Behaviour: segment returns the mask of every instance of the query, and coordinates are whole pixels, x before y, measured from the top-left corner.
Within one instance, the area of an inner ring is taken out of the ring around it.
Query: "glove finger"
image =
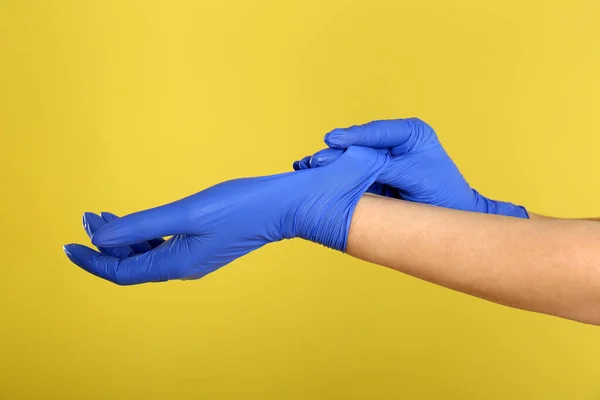
[[[83,225],[86,232],[90,238],[91,238],[94,233],[103,226],[106,225],[106,221],[102,218],[96,214],[89,212],[85,212],[82,219]],[[101,253],[110,256],[120,258],[120,259],[129,257],[134,254],[134,250],[129,246],[122,246],[109,248],[105,248],[100,246],[98,249]]]
[[[323,149],[314,154],[310,159],[310,168],[318,168],[330,164],[339,158],[344,152],[344,150],[334,149],[327,148],[329,149]],[[376,195],[392,197],[393,196],[388,196],[391,190],[388,186],[381,183],[375,182],[367,189],[367,193],[377,194]],[[296,170],[307,169],[301,167],[297,160],[294,165],[297,165]],[[385,152],[388,150],[381,149],[377,149],[378,152]]]
[[[310,162],[311,156],[306,156],[300,160],[298,164],[298,168],[299,170],[308,169],[310,168]]]
[[[344,150],[332,149],[329,148],[321,150],[316,153],[311,157],[309,162],[310,168],[317,168],[328,164],[338,159],[344,152]]]
[[[148,251],[156,247],[164,242],[164,238],[155,238],[141,243],[135,244],[130,245],[133,250],[137,253],[143,253]],[[102,217],[107,223],[119,219],[118,215],[108,212],[102,212],[101,215]]]
[[[115,220],[107,224],[94,233],[92,237],[92,243],[97,246],[111,247],[134,244],[160,237],[182,234],[198,234],[200,228],[194,218],[191,209],[202,209],[201,205],[195,204],[195,197],[191,196],[172,203],[131,214]]]
[[[307,156],[300,160],[294,161],[293,166],[294,171],[304,170],[310,168],[310,162],[311,156]]]
[[[329,148],[321,150],[312,156],[310,162],[310,167],[313,168],[321,167],[331,163],[338,159],[344,152],[344,150],[334,149]],[[389,154],[389,150],[386,148],[382,149],[371,149],[376,152],[384,154]]]
[[[293,165],[295,171],[297,171],[309,169],[311,168],[310,166],[310,162],[308,163],[300,164],[300,161],[296,161]]]
[[[317,168],[330,164],[339,158],[344,152],[344,150],[332,149],[329,148],[321,150],[313,155],[310,161],[310,168]],[[384,183],[379,181],[386,178],[380,175],[375,183],[372,184],[367,190],[368,193],[376,194],[382,196],[397,198],[396,190]],[[389,153],[388,149],[371,149],[378,153],[387,154]]]
[[[362,125],[358,125],[346,128],[338,128],[328,133],[325,137],[325,142],[329,147],[339,149],[345,149],[353,145],[377,148],[389,148],[410,146],[414,141],[414,137],[419,127],[427,125],[418,119],[414,118],[409,119],[383,120],[373,121]]]
[[[152,260],[148,253],[143,254],[124,259],[103,255],[85,246],[77,244],[70,244],[63,247],[68,258],[75,264],[84,270],[96,276],[120,285],[129,285],[150,282],[163,281],[167,279],[156,272],[160,270],[152,265]]]
[[[294,168],[296,171],[301,170],[321,167],[329,164],[338,159],[344,152],[344,150],[327,148],[319,151],[311,156],[304,157],[301,162],[297,160],[294,164]]]

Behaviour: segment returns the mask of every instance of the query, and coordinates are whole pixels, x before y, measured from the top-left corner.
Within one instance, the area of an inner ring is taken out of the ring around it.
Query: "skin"
[[[600,325],[600,225],[595,221],[556,219],[533,215],[530,220],[508,217],[459,211],[365,194],[360,201],[354,213],[349,233],[346,252],[354,257],[387,267],[442,286],[507,306],[556,316],[589,324]]]

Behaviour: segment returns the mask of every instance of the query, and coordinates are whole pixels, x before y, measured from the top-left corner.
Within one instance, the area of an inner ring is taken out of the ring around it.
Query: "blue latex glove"
[[[352,147],[336,160],[322,168],[263,177],[239,179],[225,182],[178,201],[159,207],[135,213],[121,218],[105,213],[100,217],[91,213],[84,214],[84,224],[99,252],[78,244],[65,245],[65,252],[72,262],[94,275],[122,285],[174,279],[192,279],[199,278],[268,243],[288,238],[300,237],[344,252],[353,211],[360,198],[377,177],[389,160],[385,154],[363,147]],[[162,236],[172,236],[168,241],[160,242]]]
[[[330,147],[293,163],[294,170],[304,170],[328,165],[342,155],[345,149],[351,146],[368,146],[388,155],[392,158],[369,191],[376,194],[427,204],[462,210],[524,218],[529,218],[525,208],[511,203],[488,199],[471,188],[442,146],[434,130],[426,123],[416,118],[374,121],[363,125],[333,130],[325,136],[325,142]],[[364,154],[371,157],[371,153]]]

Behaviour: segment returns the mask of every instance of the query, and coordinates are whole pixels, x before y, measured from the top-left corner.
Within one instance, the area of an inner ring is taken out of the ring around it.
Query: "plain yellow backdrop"
[[[0,399],[600,399],[600,329],[506,308],[443,289],[299,240],[270,245],[198,281],[118,287],[83,272],[66,260],[61,245],[71,242],[89,243],[80,223],[83,211],[126,213],[168,202],[229,178],[290,171],[292,161],[323,147],[322,136],[332,128],[383,118],[417,116],[431,123],[471,184],[489,197],[525,204],[531,211],[565,217],[599,216],[600,80],[600,3],[592,0],[548,1],[263,1],[68,1],[0,0],[0,126],[1,140]]]

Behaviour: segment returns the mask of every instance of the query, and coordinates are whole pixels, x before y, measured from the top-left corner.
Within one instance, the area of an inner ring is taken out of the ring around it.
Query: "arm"
[[[433,283],[498,303],[526,310],[549,314],[586,323],[600,325],[600,225],[593,222],[578,220],[536,219],[529,220],[484,214],[465,212],[390,199],[367,194],[360,200],[351,223],[346,252],[355,257],[391,268]]]
[[[532,219],[561,219],[559,218],[546,216],[538,214],[535,214],[531,212],[527,212],[529,213],[529,218]],[[574,218],[569,220],[575,220],[594,221],[600,221],[600,218]]]

